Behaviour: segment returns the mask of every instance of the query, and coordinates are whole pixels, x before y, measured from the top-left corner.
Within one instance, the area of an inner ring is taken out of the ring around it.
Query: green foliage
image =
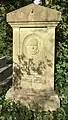
[[[11,29],[8,28],[11,28],[7,25],[6,21],[6,17],[5,19],[6,15],[6,9],[5,5],[1,4],[0,5],[0,57],[5,56],[9,59],[10,58],[11,60],[12,52],[12,37],[11,32],[12,34]]]
[[[45,0],[45,3],[44,0],[43,1],[44,6],[51,7],[49,8],[55,9],[61,12],[62,16],[61,21],[58,25],[56,29],[56,59],[55,64],[56,62],[55,77],[55,89],[58,94],[59,94],[59,99],[60,97],[61,104],[60,108],[53,112],[47,111],[49,112],[41,112],[28,110],[25,106],[21,106],[20,104],[16,104],[12,101],[5,101],[5,96],[4,98],[5,91],[4,93],[0,91],[0,120],[68,120],[68,1],[66,0]],[[19,8],[23,6],[28,4],[29,3],[22,0],[8,0],[10,1],[3,3],[5,2],[0,3],[0,57],[6,55],[6,56],[8,59],[12,59],[12,30],[10,26],[6,23],[6,14],[11,11]]]

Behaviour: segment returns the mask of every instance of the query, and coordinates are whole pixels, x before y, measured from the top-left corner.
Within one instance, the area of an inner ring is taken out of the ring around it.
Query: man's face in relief
[[[37,39],[32,39],[28,40],[28,43],[26,47],[27,51],[28,54],[35,55],[38,51],[38,43]]]

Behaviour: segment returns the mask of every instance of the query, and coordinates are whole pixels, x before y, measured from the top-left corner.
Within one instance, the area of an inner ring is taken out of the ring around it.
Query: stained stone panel
[[[22,64],[20,64],[21,68],[25,61],[27,64],[28,62],[29,68],[29,72],[28,70],[22,71],[25,76],[25,77],[24,79],[22,75],[22,80],[23,78],[26,82],[28,81],[32,81],[33,87],[34,89],[34,86],[39,89],[40,89],[41,86],[41,89],[54,89],[54,84],[53,80],[54,76],[54,56],[53,58],[54,54],[54,34],[55,28],[47,29],[49,28],[32,28],[28,29],[30,28],[25,29],[21,28],[20,31],[20,56],[22,57],[24,54],[25,59],[24,57],[24,62],[22,60],[22,59],[21,60]],[[39,88],[37,87],[37,83],[39,84]],[[30,62],[32,63],[29,63]],[[28,72],[30,73],[27,73]]]

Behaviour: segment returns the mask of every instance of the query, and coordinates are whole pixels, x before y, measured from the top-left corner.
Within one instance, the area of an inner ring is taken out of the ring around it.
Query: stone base
[[[60,101],[56,93],[54,92],[56,91],[51,90],[53,91],[43,91],[45,90],[41,91],[35,91],[31,89],[32,90],[24,90],[26,89],[22,90],[22,88],[16,89],[14,91],[14,87],[13,87],[10,89],[9,90],[6,95],[6,99],[10,99],[14,101],[15,103],[19,102],[26,106],[30,109],[36,110],[34,109],[38,110],[37,109],[41,111],[41,110],[46,111],[51,110],[49,111],[53,111],[56,110],[59,106],[60,108]]]

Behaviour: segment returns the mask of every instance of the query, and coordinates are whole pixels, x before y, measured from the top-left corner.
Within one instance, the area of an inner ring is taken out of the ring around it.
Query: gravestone
[[[11,88],[7,93],[6,95],[6,99],[11,99],[15,101],[16,102],[20,101],[19,102],[27,106],[32,109],[36,109],[48,111],[46,110],[54,110],[60,106],[60,102],[57,94],[55,93],[54,88],[54,73],[55,55],[55,29],[60,20],[61,16],[60,12],[56,11],[56,10],[41,6],[39,5],[31,4],[29,5],[14,11],[7,14],[7,21],[11,26],[13,29],[13,84]]]

